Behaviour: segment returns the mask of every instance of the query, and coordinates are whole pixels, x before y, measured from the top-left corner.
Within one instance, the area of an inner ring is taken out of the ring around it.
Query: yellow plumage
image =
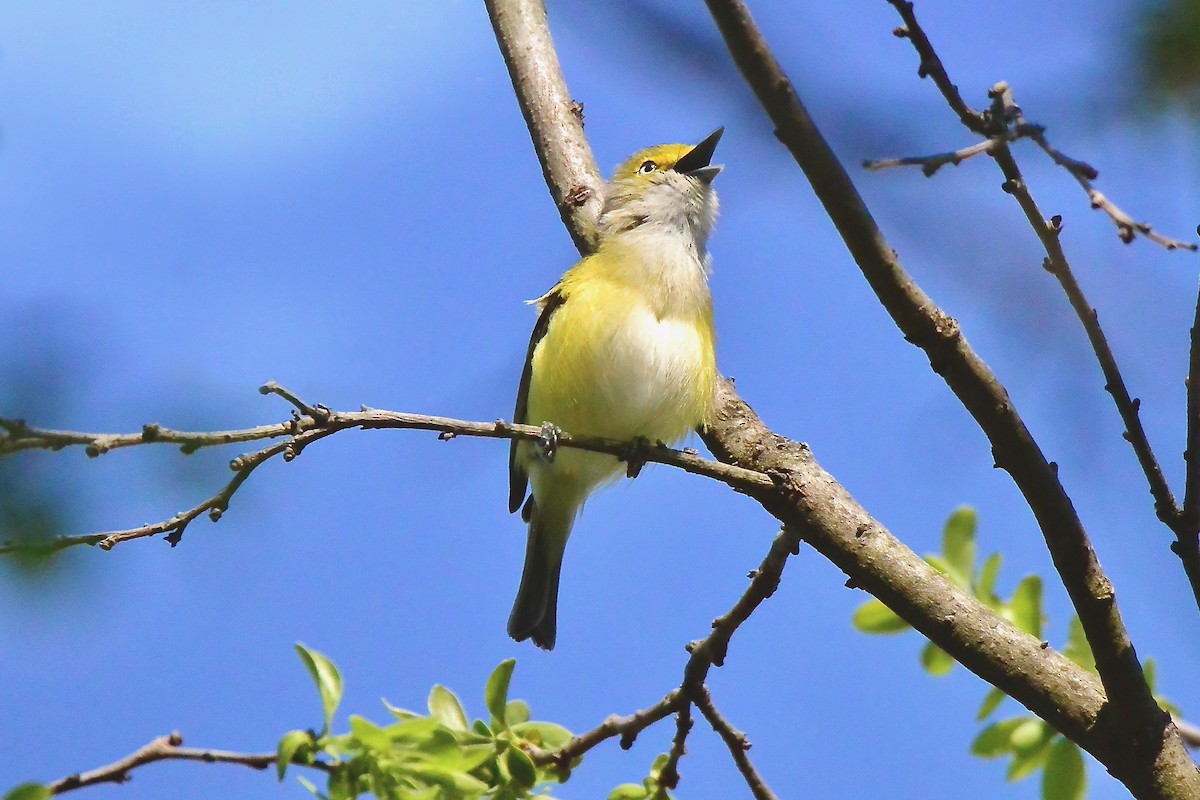
[[[600,220],[601,239],[597,251],[574,266],[540,302],[542,312],[532,338],[518,396],[515,421],[533,424],[550,423],[569,432],[625,440],[637,438],[674,444],[703,422],[711,409],[716,373],[711,297],[708,291],[706,241],[716,214],[717,200],[709,184],[721,168],[709,164],[720,130],[696,147],[665,145],[639,152],[616,170]],[[575,519],[590,492],[621,474],[622,466],[615,457],[560,447],[551,461],[535,443],[514,443],[510,455],[510,510],[521,508],[528,480],[533,490],[523,515],[530,525],[524,573],[508,629],[515,639],[530,638],[548,650],[555,642],[557,591],[563,551]]]

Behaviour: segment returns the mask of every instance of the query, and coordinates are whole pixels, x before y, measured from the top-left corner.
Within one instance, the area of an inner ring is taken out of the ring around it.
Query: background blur
[[[483,9],[475,2],[397,3],[7,3],[0,7],[0,414],[48,427],[129,432],[152,420],[179,429],[227,429],[286,419],[288,406],[255,390],[267,378],[334,408],[381,407],[485,420],[508,418],[534,312],[521,301],[541,295],[577,257],[550,201]],[[320,724],[317,695],[290,645],[299,640],[332,656],[347,678],[346,712],[384,719],[378,697],[420,709],[432,683],[446,683],[480,716],[484,679],[502,658],[518,658],[512,694],[576,732],[653,703],[679,681],[687,643],[735,601],[777,528],[755,504],[715,484],[659,466],[592,499],[571,543],[564,576],[558,649],[549,654],[510,641],[503,630],[522,564],[525,526],[505,513],[507,443],[408,433],[345,433],[256,473],[218,526],[198,520],[174,550],[157,539],[69,552],[50,563],[0,562],[0,788],[100,766],[175,728],[194,746],[269,751],[285,730]],[[1029,512],[959,403],[886,317],[731,64],[700,2],[560,2],[549,7],[561,58],[605,172],[638,147],[699,139],[723,123],[722,217],[712,243],[720,367],[775,430],[804,441],[865,506],[919,553],[938,548],[943,520],[964,502],[980,509],[980,554],[1003,550],[1002,594],[1030,571],[1047,577],[1048,640],[1061,645],[1069,609]],[[854,176],[904,262],[997,372],[1067,485],[1111,576],[1140,654],[1159,661],[1159,690],[1200,720],[1198,615],[1083,336],[993,164],[981,158],[926,179],[916,170]],[[843,588],[844,576],[807,548],[789,564],[780,591],[736,634],[727,664],[710,678],[717,705],[752,738],[755,763],[781,797],[1037,797],[1037,781],[1005,787],[1004,765],[967,756],[984,684],[961,669],[935,682],[918,666],[919,636],[867,637],[851,632],[849,615],[867,596]],[[920,3],[917,10],[966,99],[980,106],[991,83],[1007,79],[1030,119],[1048,125],[1050,142],[1101,170],[1100,188],[1135,217],[1181,237],[1200,221],[1200,167],[1191,104],[1184,2],[1154,28],[1145,6],[1104,0]],[[932,153],[972,143],[928,82],[916,79],[916,58],[886,3],[760,2],[754,12],[837,152],[854,168],[863,158]],[[1043,210],[1064,215],[1067,252],[1101,317],[1173,486],[1181,487],[1187,342],[1200,260],[1140,241],[1126,248],[1069,177],[1027,146],[1017,152]],[[32,531],[85,533],[161,520],[217,491],[238,448],[183,457],[172,448],[138,448],[89,462],[80,451],[29,454],[0,462],[0,539]],[[132,785],[86,790],[91,799],[307,797],[300,785],[235,767],[159,763],[137,771]],[[644,775],[675,729],[668,721],[643,734],[630,754],[611,743],[593,751],[559,797],[594,798]],[[682,765],[681,797],[742,797],[746,791],[720,741],[699,722]],[[1127,796],[1092,762],[1092,798]],[[1141,36],[1152,36],[1156,83],[1139,78]]]

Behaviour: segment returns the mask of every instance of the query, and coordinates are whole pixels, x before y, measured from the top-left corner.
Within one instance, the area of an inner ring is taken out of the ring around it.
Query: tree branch
[[[603,204],[604,184],[583,131],[583,105],[572,100],[557,59],[542,0],[484,0],[489,16],[548,187],[565,225],[579,251],[586,255],[595,249],[597,233],[595,224]]]
[[[131,779],[131,772],[136,768],[159,761],[192,761],[236,764],[259,770],[265,770],[276,765],[278,758],[276,753],[249,754],[220,750],[181,747],[184,739],[180,733],[174,732],[169,735],[158,737],[122,759],[97,769],[71,775],[51,783],[49,787],[52,794],[60,794],[78,789],[105,783],[123,783]],[[322,771],[329,772],[332,768],[329,764],[318,761],[311,763],[295,760],[293,763]]]
[[[16,441],[37,443],[5,450],[0,439],[0,456],[35,446],[55,450],[70,446],[82,446],[92,455],[120,447],[186,441],[191,450],[223,444],[287,436],[288,440],[233,459],[229,466],[236,474],[217,494],[192,508],[163,521],[129,529],[76,536],[66,536],[44,543],[0,543],[0,555],[36,546],[40,550],[55,551],[78,545],[96,545],[106,550],[126,541],[164,534],[172,545],[177,544],[188,524],[205,514],[216,523],[227,509],[232,498],[255,469],[279,455],[287,462],[295,458],[310,444],[338,432],[353,429],[410,429],[439,431],[443,440],[462,435],[537,441],[542,435],[541,427],[507,423],[466,421],[443,417],[365,408],[358,412],[333,411],[322,406],[309,406],[273,381],[260,388],[261,393],[280,394],[306,413],[296,412],[289,422],[241,430],[181,433],[151,425],[163,435],[147,438],[144,434],[89,434],[22,427],[24,434]],[[660,444],[635,450],[638,460],[665,464],[718,480],[740,491],[769,488],[773,485],[768,476],[703,458],[693,451],[677,450]],[[557,444],[613,455],[624,460],[634,451],[633,443],[562,432]],[[12,421],[0,420],[0,427],[8,428]]]
[[[756,800],[778,800],[777,796],[766,784],[747,755],[751,745],[745,734],[733,727],[717,709],[707,688],[703,688],[701,692],[694,702],[726,744],[734,761]]]
[[[1009,472],[1034,512],[1056,566],[1076,606],[1109,697],[1120,710],[1125,733],[1140,747],[1096,756],[1138,796],[1162,797],[1164,774],[1200,793],[1200,777],[1164,713],[1154,705],[1141,677],[1141,668],[1117,610],[1114,594],[1053,465],[1045,459],[997,378],[966,342],[956,322],[935,305],[903,269],[844,170],[819,132],[741,0],[706,0],[732,55],[776,127],[776,133],[802,167],[870,285],[905,335],[927,353],[933,370],[943,377],[989,438],[997,465]],[[995,662],[980,663],[978,652],[971,655],[974,667],[939,641],[931,621],[922,614],[919,625],[892,604],[904,601],[912,615],[911,600],[895,596],[892,587],[878,587],[882,571],[877,564],[863,565],[850,574],[857,581],[862,567],[869,569],[871,584],[859,583],[976,673],[999,686]],[[922,73],[938,76],[938,86],[964,124],[975,129],[974,113],[961,99],[936,58],[922,51]],[[1045,697],[1031,697],[1026,685],[1019,700],[1087,749],[1100,744],[1066,730],[1075,722],[1044,706]],[[724,436],[705,437],[720,459],[726,460]],[[905,34],[915,41],[925,36],[911,25]],[[837,563],[845,563],[845,553],[825,553]],[[735,462],[763,467],[762,457]],[[892,4],[911,10],[911,5],[897,0]],[[1037,664],[1036,654],[1028,653],[1029,665]],[[948,586],[938,586],[939,593],[954,591]]]

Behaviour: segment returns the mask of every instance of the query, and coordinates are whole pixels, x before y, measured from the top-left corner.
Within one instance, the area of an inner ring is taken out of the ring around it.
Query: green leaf
[[[487,724],[481,720],[475,720],[471,727],[473,732],[490,740],[493,736],[493,732]]]
[[[515,665],[515,659],[508,659],[500,663],[488,679],[485,690],[485,702],[495,724],[503,724],[509,686]]]
[[[996,688],[994,688],[989,691],[980,707],[976,717],[976,721],[982,721],[989,717],[994,712],[1007,696],[1004,692]]]
[[[419,717],[394,723],[382,731],[389,741],[388,748],[391,742],[403,742],[414,745],[420,745],[426,742],[438,731],[442,729],[442,723],[433,717]]]
[[[609,795],[607,800],[645,800],[648,796],[647,790],[643,785],[628,783],[616,787]]]
[[[1144,679],[1152,695],[1155,691],[1156,679],[1156,666],[1153,658],[1146,658],[1143,664],[1143,671]]]
[[[320,800],[328,800],[327,796],[323,793],[309,780],[303,776],[297,776],[297,781],[312,794]]]
[[[984,562],[975,580],[974,595],[982,602],[994,610],[999,607],[1000,602],[995,593],[995,585],[1002,562],[1001,553],[992,553]]]
[[[923,667],[933,676],[940,677],[949,673],[953,668],[956,662],[951,656],[930,641],[922,650],[920,659]]]
[[[1030,575],[1022,579],[1016,588],[1010,603],[1013,623],[1021,630],[1040,639],[1042,627],[1042,582],[1040,576]]]
[[[953,581],[950,564],[940,554],[926,554],[921,558],[940,573]]]
[[[857,609],[852,618],[852,623],[856,629],[863,633],[878,634],[891,634],[909,630],[911,626],[892,611],[880,601],[872,598]]]
[[[308,648],[300,642],[294,646],[316,684],[321,697],[324,714],[324,723],[323,732],[328,732],[334,712],[340,703],[343,693],[343,684],[341,676],[335,665],[324,654]]]
[[[1073,615],[1068,623],[1068,636],[1067,643],[1064,649],[1064,654],[1071,660],[1093,673],[1096,673],[1094,656],[1082,628],[1082,625],[1078,617]]]
[[[519,738],[530,742],[545,750],[554,750],[560,748],[573,737],[572,733],[563,726],[548,722],[533,721],[514,724],[511,729],[512,733]]]
[[[966,589],[970,587],[976,553],[975,537],[977,524],[976,512],[972,507],[964,506],[954,511],[945,524],[943,532],[943,556],[949,571],[949,577],[960,587]]]
[[[1013,729],[1010,736],[1010,742],[1015,752],[1030,752],[1035,750],[1053,736],[1053,730],[1044,722],[1038,718],[1028,717],[1023,717],[1020,724]]]
[[[386,698],[380,698],[381,702],[387,710],[399,719],[405,720],[422,717],[422,715],[412,711],[395,706],[389,702]]]
[[[507,727],[522,723],[529,721],[531,714],[530,706],[524,701],[519,699],[510,701],[506,705],[504,715],[505,722]]]
[[[508,747],[503,754],[504,765],[513,782],[523,789],[531,789],[537,782],[537,770],[529,756],[517,747]]]
[[[381,752],[388,752],[392,746],[391,728],[386,731],[377,724],[358,715],[350,715],[349,720],[351,734],[356,741],[364,748]],[[402,726],[410,723],[402,722],[390,727]]]
[[[1006,778],[1010,783],[1025,779],[1043,767],[1051,750],[1048,740],[1026,752],[1018,752],[1014,753],[1013,759],[1008,768]]]
[[[50,787],[43,784],[30,782],[19,785],[11,790],[4,796],[4,800],[47,800],[53,796]]]
[[[1082,756],[1078,746],[1064,738],[1053,745],[1046,761],[1042,782],[1042,800],[1083,800],[1086,793],[1086,773]]]
[[[312,746],[312,736],[306,731],[294,730],[287,733],[281,738],[277,750],[277,773],[279,781],[284,778],[288,765],[292,763],[295,757],[303,748]]]
[[[971,746],[970,752],[974,755],[984,758],[995,758],[1013,751],[1011,736],[1016,728],[1030,719],[1030,717],[1015,717],[991,724],[978,734]]]
[[[435,685],[431,691],[428,701],[428,706],[430,713],[449,729],[459,731],[466,731],[468,727],[468,721],[464,711],[458,699],[451,691],[440,685]]]

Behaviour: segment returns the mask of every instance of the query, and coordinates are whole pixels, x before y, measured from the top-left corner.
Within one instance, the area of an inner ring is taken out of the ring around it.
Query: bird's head
[[[693,236],[702,249],[715,220],[718,206],[717,197],[711,183],[724,167],[710,163],[723,131],[723,126],[695,146],[676,144],[660,145],[637,152],[617,168],[610,183],[599,225],[605,234],[619,233],[649,225]]]

